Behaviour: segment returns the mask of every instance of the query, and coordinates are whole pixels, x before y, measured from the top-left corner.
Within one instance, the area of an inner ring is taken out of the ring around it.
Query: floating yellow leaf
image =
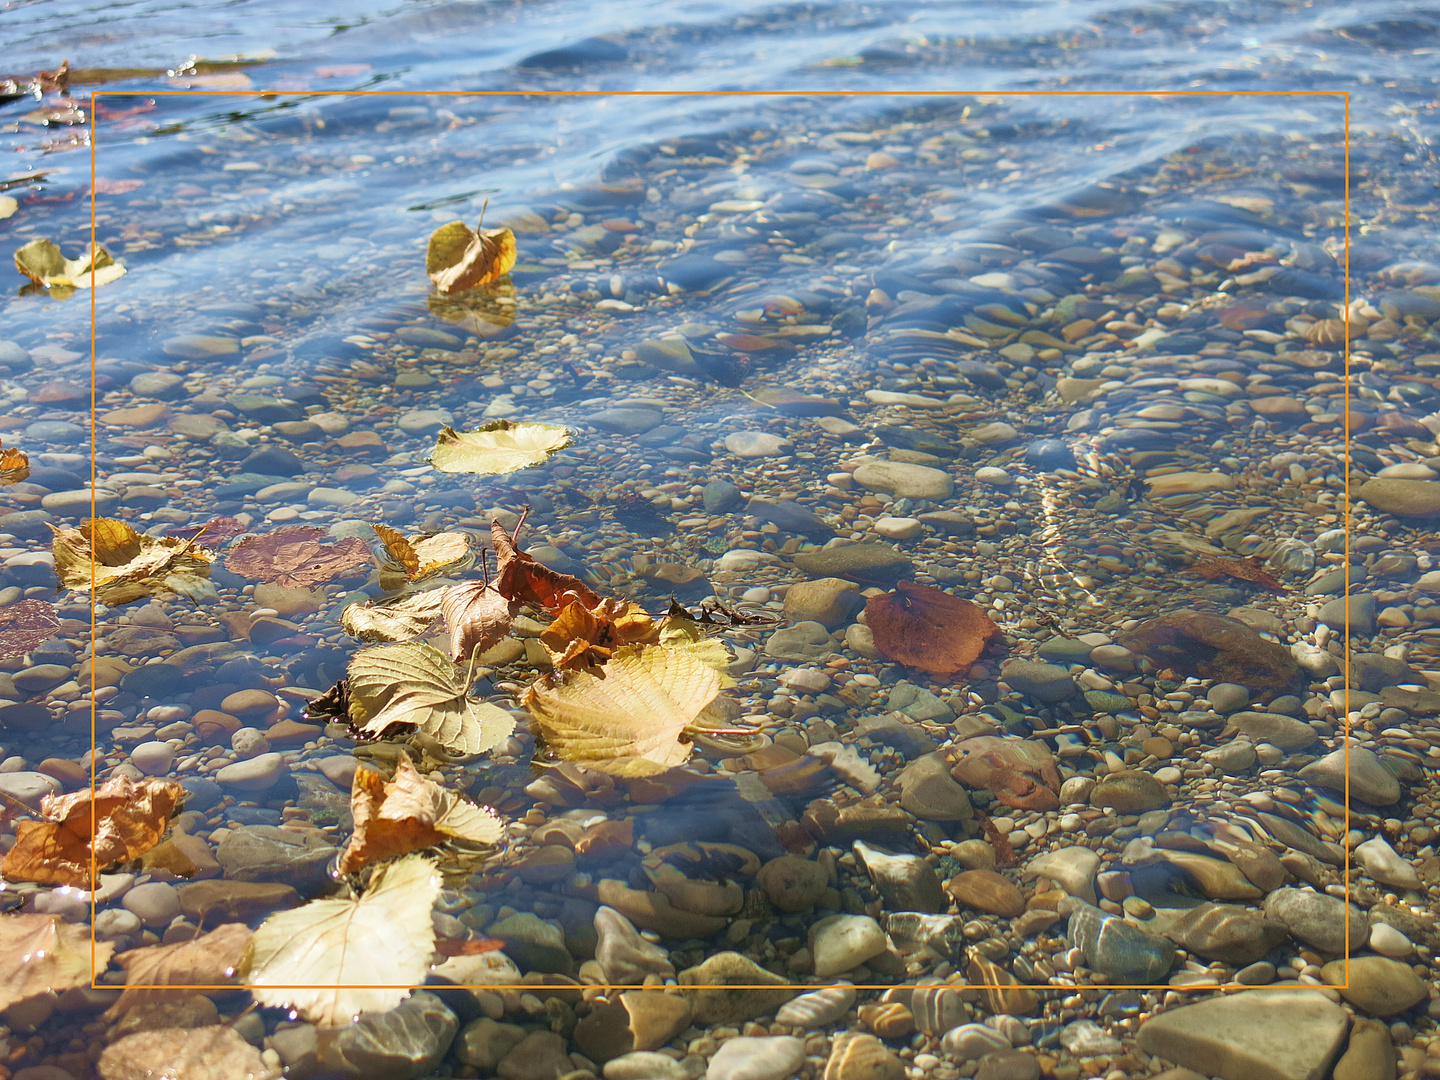
[[[729,666],[734,660],[724,642],[716,637],[706,635],[700,625],[690,618],[672,613],[666,616],[659,625],[657,639],[659,643],[675,650],[688,651],[719,674],[722,688],[733,688],[737,683],[729,673]]]
[[[535,682],[523,699],[548,747],[561,759],[616,776],[647,776],[681,765],[688,759],[692,746],[683,736],[721,690],[721,675],[690,649],[653,645],[621,647],[597,672],[573,671]]]
[[[463,569],[462,564],[472,559],[468,536],[462,533],[448,532],[408,539],[395,530],[383,525],[371,525],[382,542],[390,561],[402,568],[408,581],[413,582],[449,571]]]
[[[51,527],[54,534],[52,549],[57,577],[65,587],[83,592],[91,589],[93,567],[96,600],[114,606],[159,593],[176,592],[196,597],[206,589],[213,555],[190,540],[169,537],[153,537],[137,533],[129,524],[113,519],[100,518],[83,520],[78,529]]]
[[[516,422],[500,419],[473,431],[459,432],[448,426],[442,428],[429,462],[441,472],[483,475],[500,475],[541,464],[572,442],[573,434],[564,426],[532,422]]]
[[[0,221],[12,216],[18,209],[18,201],[12,196],[4,195],[0,195]]]
[[[445,589],[430,589],[390,599],[349,604],[341,612],[341,624],[347,633],[366,641],[396,643],[410,641],[427,633],[441,615]]]
[[[436,846],[454,838],[481,844],[497,844],[503,836],[504,824],[494,812],[464,800],[420,774],[407,755],[399,757],[394,776],[388,783],[379,772],[363,768],[356,773],[351,790],[353,833],[339,859],[338,870],[340,874],[352,874],[371,863]]]
[[[30,241],[15,252],[14,259],[17,270],[37,285],[47,288],[58,298],[68,297],[77,289],[102,286],[116,280],[125,274],[126,268],[114,262],[103,246],[93,244],[79,259],[66,259],[58,246],[49,240],[43,238]]]
[[[358,651],[348,665],[348,710],[351,724],[357,731],[375,739],[393,725],[410,725],[439,742],[444,748],[462,754],[478,754],[506,740],[514,729],[514,718],[500,707],[468,698],[466,686],[452,662],[438,650],[426,644],[412,643],[376,646]]]
[[[441,293],[451,293],[494,282],[512,269],[517,261],[516,241],[512,231],[507,228],[474,231],[460,220],[444,224],[432,234],[427,247],[426,272]]]
[[[426,976],[435,943],[431,912],[442,885],[434,861],[416,854],[377,869],[359,900],[323,899],[270,916],[254,933],[240,971],[258,1004],[297,1010],[319,1025],[349,1024],[363,1011],[386,1011],[399,1005]]]

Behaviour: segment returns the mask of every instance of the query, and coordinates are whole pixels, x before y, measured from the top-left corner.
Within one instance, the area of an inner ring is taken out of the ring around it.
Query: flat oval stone
[[[998,872],[986,869],[973,869],[961,872],[946,883],[946,889],[961,906],[1009,918],[1020,915],[1025,909],[1024,896],[1016,886]]]
[[[1084,953],[1087,965],[1105,974],[1128,983],[1153,984],[1164,980],[1174,960],[1175,950],[1171,942],[1147,933],[1114,916],[1071,896],[1061,902],[1061,914],[1069,916],[1068,937]]]
[[[776,1022],[813,1030],[839,1020],[853,1005],[856,999],[856,990],[850,985],[836,985],[799,996],[781,1007],[776,1014]]]

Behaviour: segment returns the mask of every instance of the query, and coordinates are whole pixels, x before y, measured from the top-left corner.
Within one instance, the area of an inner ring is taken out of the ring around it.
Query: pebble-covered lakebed
[[[1393,180],[1401,148],[1356,134],[1350,214],[1388,224],[1383,243],[1351,234],[1349,308],[1344,305],[1344,156],[1331,124],[1205,140],[1045,200],[1015,200],[1008,189],[1063,187],[1074,131],[1021,103],[964,98],[876,111],[835,126],[815,104],[766,105],[724,131],[630,146],[591,184],[494,194],[485,222],[518,234],[514,290],[477,315],[427,304],[424,239],[438,221],[477,217],[479,198],[412,220],[336,231],[332,219],[374,156],[326,151],[317,121],[344,122],[344,99],[215,127],[163,168],[130,163],[99,236],[131,272],[97,293],[96,510],[154,536],[228,515],[252,534],[313,524],[333,539],[462,530],[481,551],[497,519],[543,564],[658,611],[711,598],[774,623],[729,629],[732,718],[750,737],[699,741],[688,765],[639,782],[545,761],[513,696],[545,666],[533,617],[482,657],[478,692],[517,711],[515,735],[473,761],[416,740],[366,742],[311,710],[356,650],[339,614],[382,593],[378,565],[309,588],[254,580],[215,562],[204,594],[95,607],[54,580],[50,530],[89,515],[89,362],[82,336],[17,332],[0,345],[9,410],[0,437],[30,454],[31,476],[0,490],[0,610],[32,599],[57,605],[58,633],[0,666],[0,792],[23,807],[115,777],[176,779],[189,794],[161,845],[82,890],[6,880],[2,914],[57,914],[114,953],[94,987],[28,995],[6,1010],[4,1068],[18,1080],[140,1075],[114,1049],[139,1033],[233,1031],[236,1075],[764,1080],[1199,1076],[1352,1079],[1440,1075],[1435,977],[1440,679],[1434,521],[1440,510],[1440,284],[1426,202]],[[344,892],[330,871],[352,828],[350,789],[358,768],[392,774],[400,757],[506,819],[504,851],[445,886],[435,907],[436,965],[424,991],[337,1029],[251,1002],[244,988],[170,992],[115,1009],[133,954]],[[905,580],[977,602],[1002,631],[966,673],[938,679],[884,658],[864,617],[866,601]],[[576,440],[547,464],[494,481],[438,473],[425,462],[439,430],[504,418],[566,424]],[[488,116],[492,104],[439,99],[390,108],[383,123],[436,142]],[[208,252],[215,279],[175,301],[147,253],[178,247]],[[290,247],[250,262],[226,257],[225,239],[287,218],[301,223]],[[18,242],[45,233],[45,203],[0,225]],[[1023,778],[1011,788],[963,762],[979,748]],[[475,169],[457,135],[446,168]],[[383,275],[384,303],[356,302]]]

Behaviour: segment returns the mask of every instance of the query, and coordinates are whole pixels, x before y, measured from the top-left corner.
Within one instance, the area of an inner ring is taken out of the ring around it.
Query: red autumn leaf
[[[524,521],[523,514],[512,536],[496,521],[491,522],[492,540],[498,562],[493,588],[508,599],[524,603],[533,603],[548,611],[556,612],[572,600],[577,601],[585,608],[596,608],[602,599],[575,576],[561,573],[547,567],[516,547],[515,543]]]
[[[1188,571],[1210,580],[1226,577],[1247,582],[1276,593],[1289,592],[1285,586],[1264,569],[1262,561],[1254,557],[1235,559],[1219,557],[1203,557],[1190,567]]]
[[[308,588],[328,582],[374,561],[369,544],[357,537],[347,537],[330,544],[321,543],[325,530],[311,526],[286,526],[269,533],[242,541],[227,558],[226,565],[231,572],[288,587]]]
[[[979,657],[988,641],[1000,631],[982,608],[972,602],[949,594],[938,588],[900,581],[896,591],[872,597],[866,605],[867,623],[872,632],[876,648],[889,659],[923,671],[939,674],[949,674],[966,669]]]

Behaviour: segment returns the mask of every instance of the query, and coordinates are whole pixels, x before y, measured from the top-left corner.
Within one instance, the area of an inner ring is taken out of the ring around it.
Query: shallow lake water
[[[235,5],[222,11],[31,2],[6,11],[0,241],[50,240],[75,259],[94,235],[126,273],[92,291],[21,286],[0,304],[0,441],[29,455],[29,475],[0,485],[0,967],[14,983],[0,1033],[15,1080],[140,1076],[158,1056],[183,1077],[244,1075],[758,1080],[1078,1076],[1326,1076],[1393,1059],[1392,1077],[1435,1071],[1440,717],[1440,366],[1433,10],[1398,4],[565,5]],[[632,602],[658,619],[682,606],[727,653],[703,666],[556,675],[556,604],[516,603],[512,624],[452,671],[444,620],[416,630],[443,665],[418,725],[365,725],[365,658],[391,637],[354,633],[362,606],[495,573],[493,525],[577,593]],[[95,604],[66,556],[91,513],[135,530],[127,555],[196,538],[205,555]],[[439,437],[501,422],[561,424],[572,440],[546,461],[496,477],[444,472],[429,463]],[[482,222],[515,234],[515,265],[499,282],[447,296],[425,274],[430,233]],[[607,737],[666,715],[709,724],[647,751],[664,765],[619,769],[558,734],[566,686]],[[87,871],[91,779],[121,791],[184,794]],[[488,806],[492,825],[419,830],[382,851],[376,805],[411,783],[431,808]],[[470,553],[408,574],[374,529],[468,537]],[[462,747],[436,717],[484,702],[515,730]],[[323,913],[355,927],[312,939]],[[375,982],[429,990],[321,991]]]

